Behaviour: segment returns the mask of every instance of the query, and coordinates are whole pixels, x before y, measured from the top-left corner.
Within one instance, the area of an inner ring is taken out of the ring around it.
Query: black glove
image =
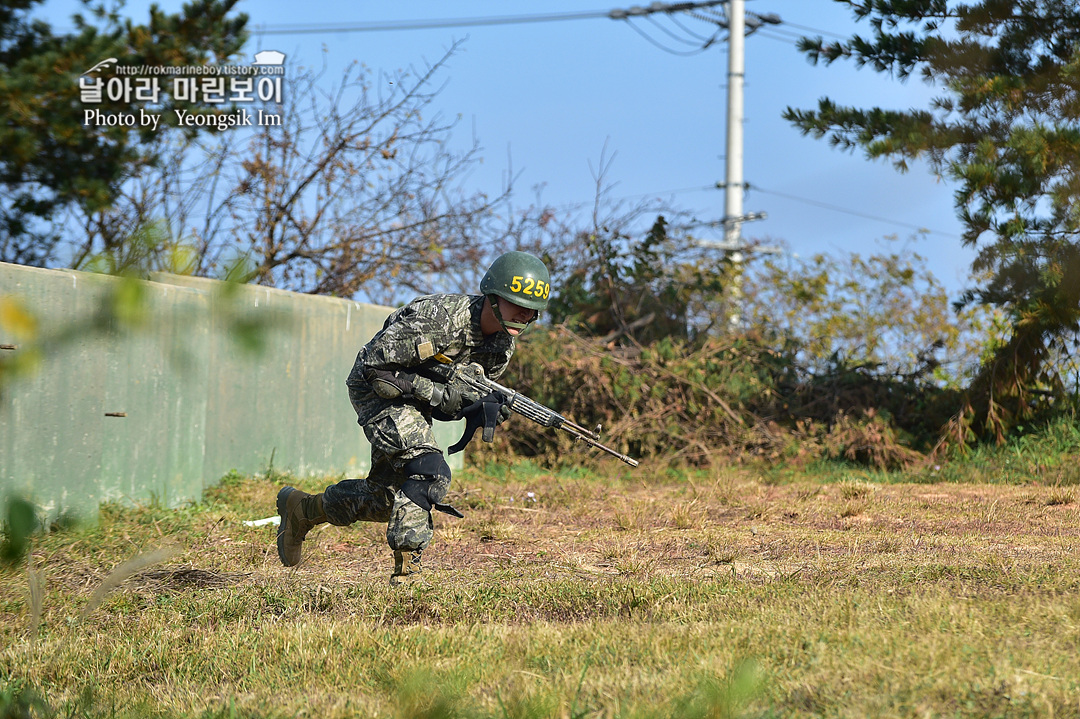
[[[493,440],[495,428],[509,417],[511,413],[508,398],[497,392],[493,392],[473,403],[461,411],[461,415],[466,418],[466,426],[462,436],[456,443],[448,448],[448,453],[452,454],[461,451],[471,440],[478,428],[483,428],[482,438],[486,443]]]
[[[431,403],[441,415],[453,419],[457,419],[464,403],[464,398],[461,389],[453,383],[449,384],[434,383],[434,390]]]
[[[384,370],[370,370],[365,373],[365,377],[369,382],[377,395],[385,399],[412,398],[414,391],[414,381],[417,375],[404,372],[395,372]]]

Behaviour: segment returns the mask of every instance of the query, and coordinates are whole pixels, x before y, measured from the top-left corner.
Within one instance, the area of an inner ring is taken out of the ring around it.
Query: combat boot
[[[413,552],[394,550],[394,571],[390,579],[391,585],[411,584],[421,579],[422,572],[421,551],[417,550]]]
[[[317,525],[329,521],[323,509],[323,494],[311,495],[291,487],[285,487],[277,494],[277,506],[280,517],[277,539],[277,545],[280,561],[287,567],[296,566],[301,560],[301,546],[308,532]]]

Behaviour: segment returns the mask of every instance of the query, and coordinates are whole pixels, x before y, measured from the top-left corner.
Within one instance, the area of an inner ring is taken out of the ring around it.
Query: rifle
[[[583,442],[607,453],[634,467],[640,466],[638,461],[600,443],[600,425],[591,431],[575,423],[562,415],[516,391],[502,385],[486,377],[483,369],[478,363],[470,363],[461,367],[454,367],[453,378],[460,379],[478,391],[486,394],[493,392],[498,393],[507,398],[507,406],[513,411],[542,426],[563,430]],[[433,358],[446,365],[454,365],[454,361],[440,353]]]

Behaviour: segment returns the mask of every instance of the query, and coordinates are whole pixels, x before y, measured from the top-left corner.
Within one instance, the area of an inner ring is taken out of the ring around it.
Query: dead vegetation
[[[917,372],[906,376],[878,376],[871,368],[836,365],[828,371],[811,374],[800,368],[796,357],[770,348],[753,337],[711,338],[698,345],[667,339],[646,346],[606,346],[559,326],[542,335],[540,329],[524,343],[505,381],[516,389],[587,426],[602,425],[606,437],[616,449],[654,461],[701,466],[733,460],[783,462],[799,466],[818,459],[841,459],[877,469],[903,469],[927,463],[936,444],[938,453],[955,443],[942,433],[959,398],[956,393],[935,387]],[[493,447],[494,453],[512,452],[553,462],[574,452],[571,439],[521,421]]]

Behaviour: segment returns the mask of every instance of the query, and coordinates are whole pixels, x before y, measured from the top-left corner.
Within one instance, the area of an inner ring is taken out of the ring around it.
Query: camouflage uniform
[[[366,479],[345,480],[325,489],[322,506],[330,523],[345,526],[357,521],[387,521],[387,542],[394,551],[422,551],[433,537],[432,514],[406,498],[399,486],[409,478],[404,469],[409,462],[428,455],[442,455],[432,432],[432,407],[417,399],[385,399],[377,395],[365,375],[374,370],[401,370],[416,374],[417,389],[433,380],[422,375],[443,367],[433,356],[440,353],[458,363],[477,362],[491,380],[500,378],[515,350],[515,339],[503,331],[485,337],[480,328],[481,313],[487,298],[481,296],[443,294],[420,297],[391,314],[378,334],[361,349],[347,381],[350,399],[371,447],[371,469]],[[449,469],[442,470],[434,479],[439,502],[450,487]],[[480,398],[475,394],[465,399],[465,405]]]

